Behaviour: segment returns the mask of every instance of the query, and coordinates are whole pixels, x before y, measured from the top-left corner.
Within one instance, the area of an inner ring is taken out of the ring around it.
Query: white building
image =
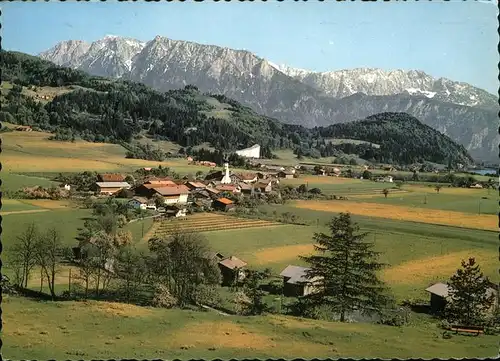
[[[251,147],[236,151],[235,153],[243,157],[250,158],[256,158],[256,159],[260,158],[260,149],[261,149],[260,145],[256,144],[252,146]]]
[[[146,198],[142,197],[135,197],[128,201],[128,206],[131,208],[146,210],[148,204],[148,200]]]
[[[230,176],[229,168],[229,164],[228,163],[224,163],[225,174],[224,175],[221,181],[222,184],[230,184],[232,182]]]

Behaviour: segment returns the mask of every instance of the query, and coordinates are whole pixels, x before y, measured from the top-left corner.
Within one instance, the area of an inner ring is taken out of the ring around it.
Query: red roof
[[[229,205],[234,203],[234,202],[226,198],[221,198],[216,201],[218,201],[226,205]]]

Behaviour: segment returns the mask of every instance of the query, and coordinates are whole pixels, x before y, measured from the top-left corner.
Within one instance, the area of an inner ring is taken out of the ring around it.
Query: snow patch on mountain
[[[433,98],[436,94],[436,92],[425,91],[425,90],[413,88],[407,88],[406,91],[411,95],[417,95],[421,94],[424,95],[429,98]]]

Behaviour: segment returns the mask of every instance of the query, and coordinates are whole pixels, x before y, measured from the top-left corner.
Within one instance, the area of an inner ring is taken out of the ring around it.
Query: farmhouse
[[[214,209],[223,211],[227,211],[235,207],[234,202],[226,198],[220,198],[213,201],[212,206]]]
[[[441,313],[444,309],[447,303],[451,301],[450,292],[450,287],[445,283],[440,282],[433,285],[424,290],[430,293],[430,302],[431,312],[436,313]],[[495,301],[492,309],[498,306],[498,286],[495,284],[490,282],[490,286],[488,289],[487,294],[490,295],[495,294]]]
[[[222,282],[222,286],[229,286],[233,284],[233,282],[243,280],[245,277],[244,267],[248,264],[237,257],[231,256],[230,257],[223,259],[217,263],[221,271],[223,281]]]
[[[59,187],[67,191],[70,191],[71,189],[71,185],[67,184],[60,184]]]
[[[101,182],[124,182],[126,177],[121,174],[111,173],[107,173],[105,174],[99,174],[98,177],[98,181]]]
[[[130,208],[146,210],[147,206],[149,203],[147,198],[143,197],[136,197],[138,196],[134,197],[127,203]]]
[[[281,171],[277,173],[277,175],[279,178],[292,179],[294,178],[294,172],[290,171],[291,170],[287,170],[285,171]]]
[[[469,187],[472,188],[482,189],[483,187],[481,184],[477,183],[472,185]]]
[[[97,194],[102,195],[111,195],[116,193],[123,189],[129,189],[131,188],[130,184],[129,184],[125,182],[96,182],[94,188],[97,192]]]
[[[207,185],[206,189],[205,189],[210,196],[210,197],[214,197],[218,195],[220,192],[216,189],[212,187],[208,186]]]
[[[314,292],[316,287],[315,288],[315,283],[319,282],[319,277],[309,280],[306,275],[306,272],[310,269],[304,267],[289,265],[280,274],[283,278],[283,292],[284,296],[305,296]]]
[[[266,165],[265,168],[269,171],[273,172],[277,172],[284,171],[285,169],[284,167],[280,166],[270,165]]]
[[[240,189],[242,194],[251,194],[253,190],[253,186],[251,184],[243,183],[243,182],[239,184]]]
[[[255,188],[259,190],[260,192],[264,193],[268,193],[272,191],[272,180],[267,180],[265,181],[261,181],[257,183],[256,182]]]
[[[236,185],[228,184],[219,184],[214,188],[220,192],[229,192],[235,194],[242,192],[240,186]]]
[[[380,177],[375,180],[378,182],[384,182],[393,183],[393,177],[391,176],[387,176],[383,177]]]
[[[204,190],[206,187],[206,185],[200,182],[189,181],[184,184],[192,191],[197,191]]]
[[[254,183],[258,180],[258,178],[257,174],[253,173],[237,173],[230,176],[233,183],[236,183],[241,182],[249,184]]]
[[[174,186],[165,186],[152,188],[153,191],[163,197],[165,201],[165,204],[169,205],[174,204],[186,204],[188,201],[189,190],[186,186],[182,185],[178,185]]]
[[[168,218],[169,217],[176,217],[174,218],[182,217],[186,217],[187,213],[187,209],[184,207],[177,205],[169,205],[165,207],[166,211],[165,212]]]
[[[142,184],[134,189],[134,191],[135,195],[143,197],[150,198],[156,193],[154,189],[153,188],[158,187],[158,186],[150,184]]]

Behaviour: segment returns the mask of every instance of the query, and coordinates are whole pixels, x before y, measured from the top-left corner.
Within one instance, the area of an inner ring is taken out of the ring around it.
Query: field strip
[[[489,230],[498,231],[498,216],[494,215],[474,215],[461,212],[418,208],[383,204],[343,201],[295,201],[294,207],[299,208],[338,213],[347,212],[357,215],[372,217],[433,224],[475,229]]]
[[[4,212],[0,212],[0,214],[1,216],[17,214],[23,214],[34,213],[47,212],[51,210],[47,209],[42,209],[40,210],[32,210],[16,211]]]
[[[256,264],[262,265],[281,262],[290,260],[291,261],[297,260],[298,256],[306,256],[312,254],[314,251],[314,247],[312,243],[307,244],[303,244],[275,247],[264,248],[257,251],[251,253],[251,257],[254,259]]]
[[[43,199],[39,199],[35,200],[22,200],[22,203],[50,210],[55,209],[59,210],[66,209],[71,209],[71,203],[68,201],[51,200]]]
[[[487,273],[487,269],[496,269],[498,262],[498,252],[481,249],[471,249],[469,250],[451,253],[440,256],[435,256],[409,261],[382,271],[382,277],[384,281],[390,284],[417,284],[439,280],[444,281],[453,275],[460,266],[462,260],[465,260],[473,256],[482,268],[483,272]]]

